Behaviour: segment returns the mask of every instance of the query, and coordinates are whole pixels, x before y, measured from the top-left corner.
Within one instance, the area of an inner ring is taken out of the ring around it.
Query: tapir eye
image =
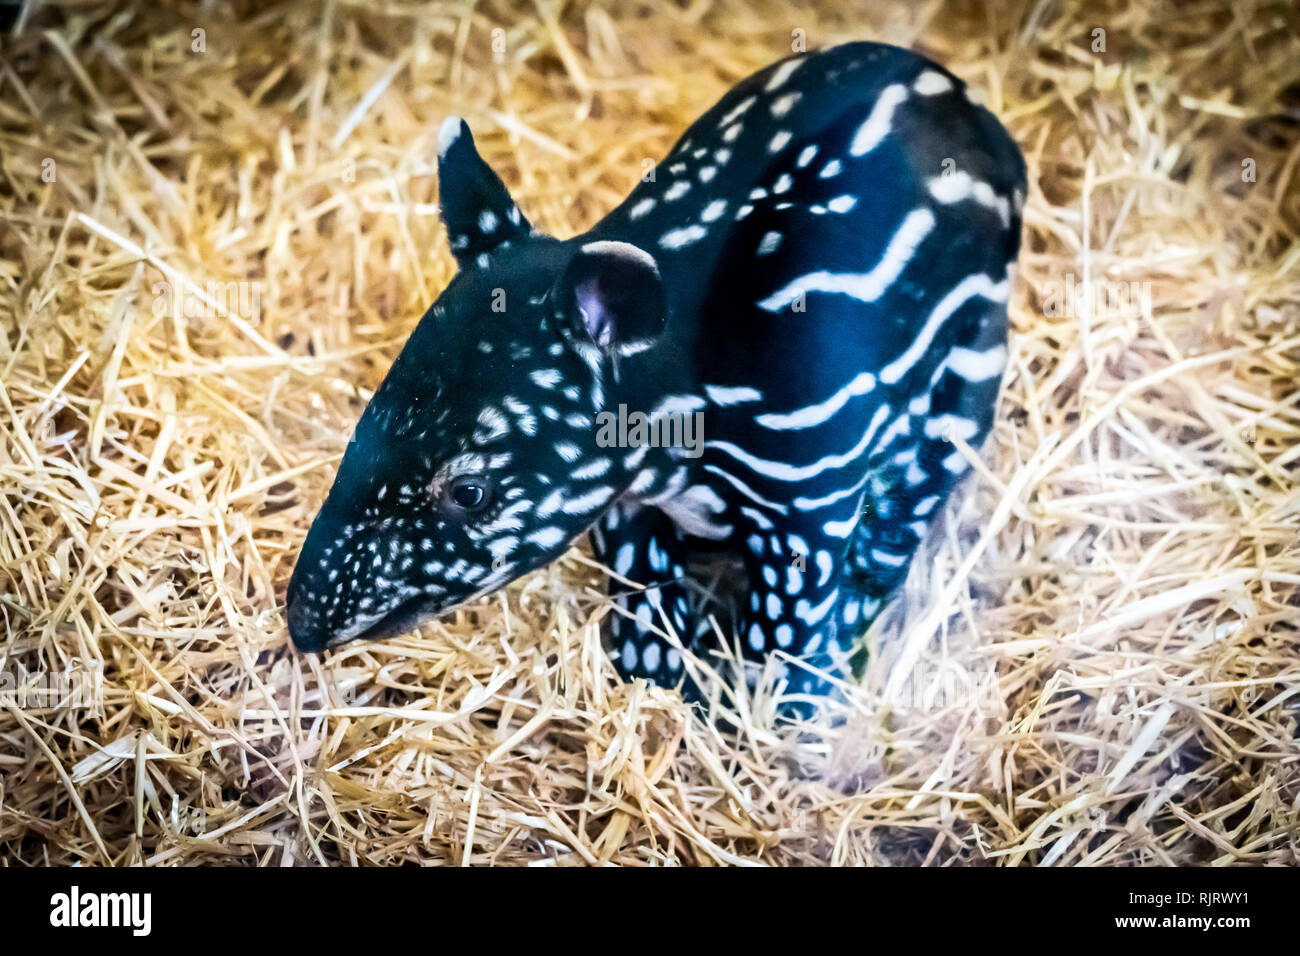
[[[448,492],[451,502],[458,508],[468,513],[472,513],[481,510],[490,502],[490,488],[486,479],[479,476],[460,476],[453,481]]]

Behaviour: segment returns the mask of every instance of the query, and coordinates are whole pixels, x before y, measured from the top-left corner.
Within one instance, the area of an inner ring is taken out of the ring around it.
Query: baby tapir
[[[287,618],[293,641],[303,651],[395,635],[548,563],[591,528],[598,558],[642,590],[615,583],[623,613],[611,615],[612,652],[622,675],[681,684],[683,659],[663,634],[671,628],[686,645],[708,639],[707,615],[729,607],[724,627],[757,660],[779,649],[819,669],[837,666],[903,578],[926,527],[969,464],[951,437],[977,447],[989,431],[1006,354],[1006,300],[1019,240],[1026,167],[1012,138],[951,73],[911,51],[870,43],[852,43],[783,60],[740,83],[694,124],[626,200],[586,234],[562,242],[534,230],[477,152],[466,125],[452,117],[438,131],[440,204],[459,272],[422,319],[361,418],[328,498],[310,530],[288,589]],[[743,568],[732,593],[706,602],[697,581],[719,557]],[[787,674],[795,695],[823,693],[825,681],[796,665]]]

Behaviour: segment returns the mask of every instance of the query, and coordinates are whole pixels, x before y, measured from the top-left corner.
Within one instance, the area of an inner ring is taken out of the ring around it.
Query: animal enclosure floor
[[[774,1],[502,3],[236,5],[238,15],[191,3],[42,7],[0,46],[0,675],[46,682],[0,693],[0,857],[12,864],[804,864],[1294,864],[1300,861],[1300,187],[1300,22],[1291,3],[839,3],[797,12]],[[436,211],[436,127],[459,113],[534,225],[567,238],[613,207],[692,120],[738,79],[792,51],[854,39],[913,45],[977,86],[1020,144],[1030,169],[1023,253],[1010,308],[1011,354],[992,438],[973,476],[939,522],[899,601],[872,630],[864,682],[823,722],[804,728],[775,727],[772,678],[713,705],[728,734],[664,689],[619,683],[600,646],[603,576],[582,550],[411,636],[313,658],[291,650],[280,606],[292,563],[364,403],[453,266]]]

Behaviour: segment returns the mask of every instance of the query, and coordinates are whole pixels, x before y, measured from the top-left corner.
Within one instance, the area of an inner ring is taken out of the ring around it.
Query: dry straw
[[[489,864],[1016,864],[1297,863],[1300,814],[1300,490],[1300,199],[1300,24],[1290,3],[1180,3],[844,4],[797,12],[780,2],[444,3],[247,4],[244,16],[209,5],[28,5],[0,61],[0,604],[3,674],[102,674],[102,713],[7,695],[0,711],[0,855],[10,863]],[[774,729],[772,686],[716,701],[738,732],[691,714],[671,691],[618,682],[599,645],[603,580],[582,551],[406,638],[307,659],[289,649],[278,598],[357,415],[410,329],[451,273],[432,161],[438,121],[459,112],[536,224],[563,237],[586,228],[625,195],[650,159],[734,81],[788,52],[801,34],[811,47],[862,37],[918,46],[978,85],[1021,143],[1032,171],[1011,358],[994,437],[962,499],[943,516],[901,602],[871,632],[872,664],[834,722]]]

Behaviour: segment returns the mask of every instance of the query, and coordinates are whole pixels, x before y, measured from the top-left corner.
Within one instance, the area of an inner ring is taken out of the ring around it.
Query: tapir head
[[[327,500],[310,528],[287,591],[287,621],[293,642],[300,650],[317,651],[354,639],[391,637],[558,557],[628,486],[637,472],[625,455],[600,443],[595,419],[610,399],[617,359],[652,345],[665,325],[665,297],[656,260],[635,246],[619,242],[558,241],[534,232],[497,177],[478,154],[466,124],[452,117],[439,130],[439,202],[459,271],[417,326],[356,426]]]

